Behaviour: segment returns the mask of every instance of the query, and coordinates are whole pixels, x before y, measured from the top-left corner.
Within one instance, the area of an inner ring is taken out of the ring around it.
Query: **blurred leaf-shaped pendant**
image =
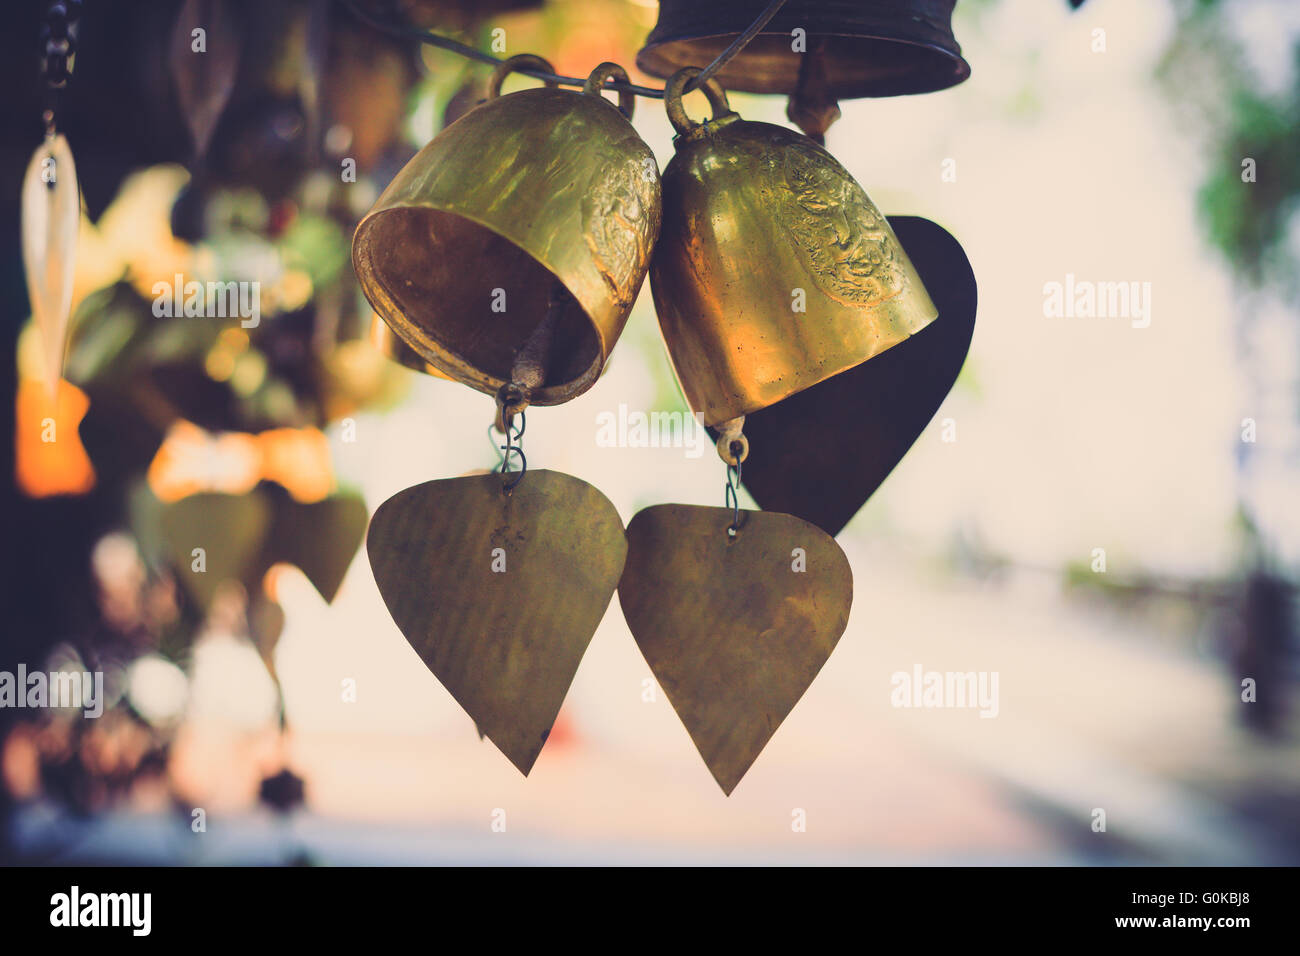
[[[80,196],[72,154],[64,135],[54,135],[47,138],[35,152],[25,174],[22,191],[22,248],[28,295],[32,313],[38,329],[44,354],[46,386],[51,396],[55,395],[61,376],[67,341],[72,298],[76,245],[80,220]]]
[[[368,554],[381,595],[396,624],[421,659],[486,735],[524,775],[528,774],[543,747],[587,647],[613,595],[628,551],[622,523],[614,506],[599,490],[576,478],[555,471],[531,470],[508,490],[500,473],[432,481],[398,492],[374,513],[367,538]]]
[[[272,520],[271,508],[264,494],[254,491],[247,494],[201,492],[166,505],[161,512],[159,524],[164,548],[182,584],[205,615],[209,611],[222,585],[230,581],[241,582],[247,590],[255,589],[262,579],[255,562]]]
[[[852,574],[847,558],[833,539],[815,526],[789,514],[747,511],[734,536],[727,532],[735,514],[732,509],[669,504],[650,507],[636,514],[629,525],[626,566],[618,589],[622,611],[639,648],[718,784],[729,795],[820,671],[846,627],[852,599]]]
[[[274,515],[263,549],[261,562],[266,568],[281,561],[293,564],[301,570],[328,604],[333,601],[365,534],[368,518],[364,500],[357,494],[341,493],[314,503],[301,503],[282,495],[276,503]]]
[[[184,0],[172,33],[167,64],[175,84],[180,107],[193,139],[196,157],[205,156],[221,115],[231,96],[235,83],[240,54],[241,39],[227,4],[222,0]]]

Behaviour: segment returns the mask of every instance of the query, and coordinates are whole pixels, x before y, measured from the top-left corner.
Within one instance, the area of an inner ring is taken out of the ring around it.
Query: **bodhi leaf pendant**
[[[835,541],[815,526],[789,515],[745,511],[740,529],[731,535],[732,509],[669,504],[639,511],[628,527],[628,557],[619,590],[620,604],[637,644],[719,786],[729,795],[820,671],[846,627],[852,599],[852,573],[846,557]]]
[[[390,614],[417,654],[486,736],[527,776],[542,749],[584,653],[615,591],[627,551],[621,519],[608,499],[591,485],[559,472],[532,470],[507,494],[499,474],[431,481],[400,492],[378,507],[366,543],[376,581]]]

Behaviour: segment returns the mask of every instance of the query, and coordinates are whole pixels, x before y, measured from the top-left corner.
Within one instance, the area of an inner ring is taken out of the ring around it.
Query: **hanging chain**
[[[724,500],[725,506],[732,509],[732,522],[727,531],[729,538],[734,538],[743,523],[739,507],[738,494],[742,479],[742,465],[749,452],[749,441],[743,433],[744,417],[742,416],[718,423],[714,426],[717,432],[716,451],[727,467],[727,480]]]
[[[449,38],[416,28],[380,22],[358,8],[356,0],[343,0],[344,4],[359,19],[376,29],[394,35],[418,39],[422,42],[479,62],[495,65],[502,63],[501,59]],[[683,92],[688,93],[700,87],[744,49],[784,5],[785,0],[772,0],[743,33],[696,76],[688,82]],[[564,86],[583,87],[586,79],[560,75],[538,69],[525,67],[516,72]],[[615,80],[605,84],[605,89],[631,93],[648,98],[663,99],[665,90]]]
[[[507,477],[503,484],[503,492],[508,496],[522,480],[527,470],[527,459],[519,443],[526,429],[526,402],[517,386],[506,384],[499,389],[496,397],[498,410],[496,422],[489,426],[489,436],[494,430],[505,433],[505,445],[497,445],[503,454],[495,471]],[[511,455],[517,455],[519,462],[519,471],[511,471]],[[516,417],[518,421],[518,428],[514,427]]]
[[[43,116],[46,137],[52,137],[56,131],[56,111],[59,91],[65,88],[73,73],[77,48],[77,37],[82,10],[82,0],[52,0],[48,6],[39,32],[40,48],[40,77],[46,86],[46,105]]]
[[[736,464],[727,463],[727,479],[725,488],[724,501],[726,506],[732,509],[732,523],[728,526],[727,531],[729,538],[734,538],[740,529],[743,522],[738,501],[738,493],[742,479],[742,468],[743,464],[742,445],[741,441],[731,441],[729,450]]]

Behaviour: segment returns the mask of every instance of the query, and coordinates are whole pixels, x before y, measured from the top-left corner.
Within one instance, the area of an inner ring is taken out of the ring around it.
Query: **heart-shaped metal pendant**
[[[399,492],[379,506],[371,521],[366,545],[378,588],[395,622],[422,660],[479,727],[521,772],[527,776],[544,744],[580,662],[616,588],[627,551],[622,522],[614,507],[600,491],[581,480],[557,472],[530,469],[508,494],[500,474],[431,481]]]
[[[855,367],[745,417],[744,430],[751,451],[744,463],[743,483],[762,509],[797,515],[835,536],[849,522],[897,465],[929,423],[953,387],[970,347],[976,314],[976,283],[969,261],[957,240],[935,223],[920,217],[892,216],[888,220],[938,309],[938,318],[903,341]]]
[[[832,538],[816,527],[794,516],[769,512],[744,512],[738,533],[729,535],[733,509],[667,504],[639,511],[629,526],[627,562],[619,586],[620,604],[635,640],[718,784],[729,795],[824,665],[846,627],[852,599],[852,574],[847,558]]]

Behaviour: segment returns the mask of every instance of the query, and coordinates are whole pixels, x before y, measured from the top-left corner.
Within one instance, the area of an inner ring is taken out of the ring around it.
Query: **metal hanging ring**
[[[739,464],[748,456],[749,450],[748,438],[741,433],[730,435],[724,433],[719,436],[716,447],[719,456],[728,466]]]
[[[525,69],[534,70],[549,74],[554,75],[554,70],[551,64],[543,58],[534,54],[518,54],[503,61],[495,68],[488,83],[487,96],[489,100],[497,98],[500,94],[503,82],[508,75],[516,70]],[[549,88],[558,88],[559,82],[549,78],[544,80],[545,86]]]
[[[496,429],[503,433],[507,431],[509,423],[513,416],[522,412],[529,404],[528,394],[526,389],[515,383],[505,383],[498,390],[495,396],[497,408],[497,414],[495,424]]]
[[[585,94],[599,96],[606,83],[611,77],[624,84],[631,82],[627,71],[617,63],[607,61],[598,65],[589,76],[581,91]],[[630,122],[633,117],[636,100],[635,93],[622,88],[619,92],[619,109]]]
[[[665,85],[664,98],[667,114],[675,130],[681,135],[704,124],[694,123],[687,115],[681,100],[687,83],[703,72],[699,67],[684,67],[672,75]],[[703,84],[703,89],[712,110],[711,119],[715,121],[724,116],[732,113],[725,91],[715,78],[710,78]]]

